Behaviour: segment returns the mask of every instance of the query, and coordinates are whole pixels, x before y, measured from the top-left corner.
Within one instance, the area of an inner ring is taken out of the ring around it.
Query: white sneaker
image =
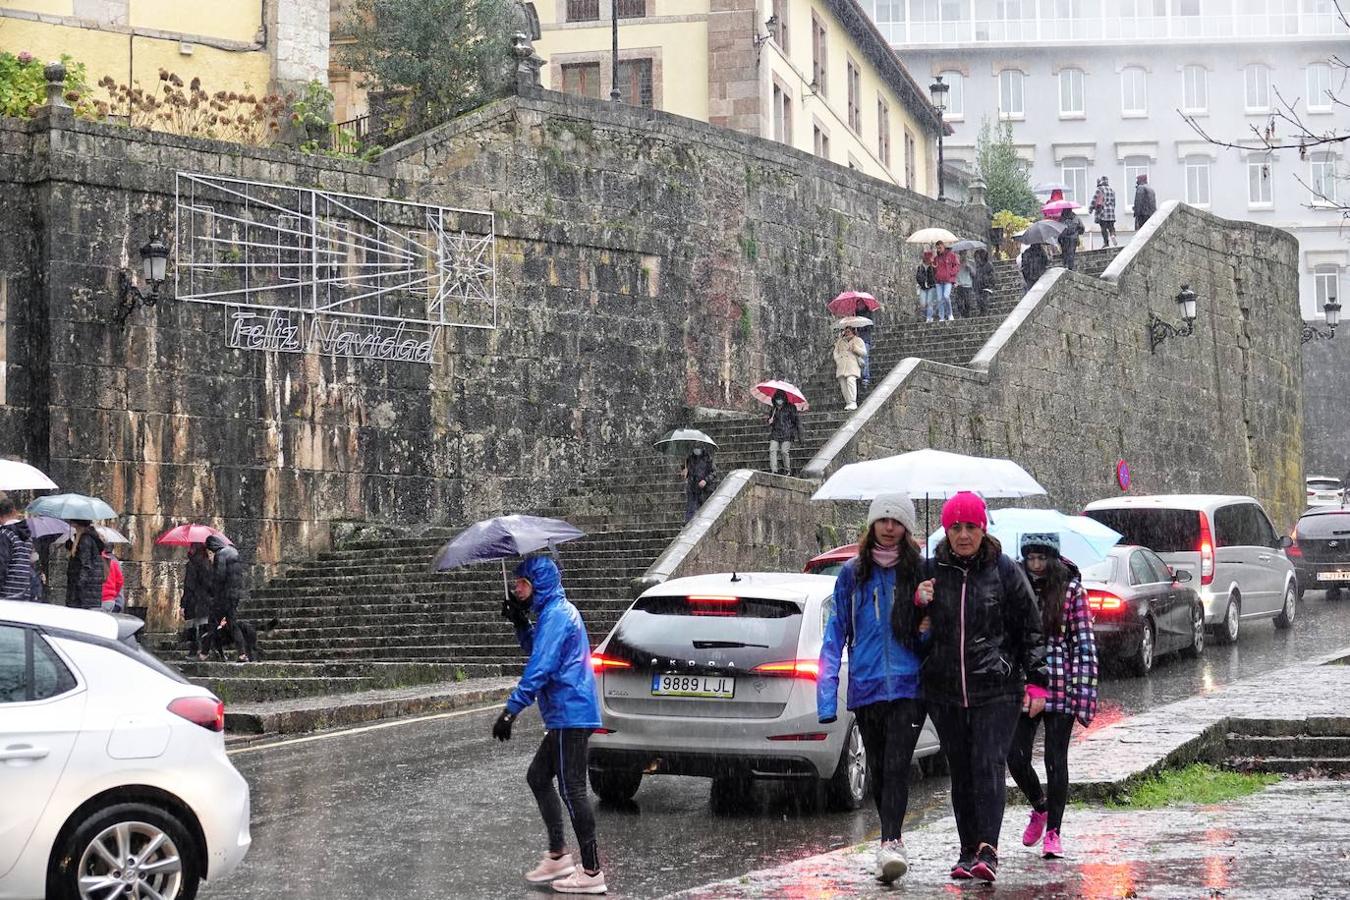
[[[857,403],[853,404],[849,404],[844,407],[844,411],[852,411],[857,409]]]
[[[576,869],[572,854],[564,854],[556,859],[546,853],[536,867],[525,874],[525,878],[528,882],[539,884],[545,883],[572,874]]]
[[[584,869],[578,866],[571,875],[553,882],[552,887],[555,892],[574,894],[603,894],[607,892],[603,872],[598,872],[594,875],[589,875],[585,873]]]
[[[882,883],[889,884],[902,877],[907,873],[909,863],[902,841],[898,840],[882,842],[877,852],[876,857],[877,877]]]

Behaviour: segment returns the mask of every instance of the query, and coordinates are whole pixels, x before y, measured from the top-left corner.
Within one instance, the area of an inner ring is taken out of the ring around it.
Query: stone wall
[[[1350,352],[1350,330],[1342,332],[1335,340],[1314,340],[1303,346],[1304,408],[1304,475],[1344,477],[1350,469]],[[1318,322],[1318,328],[1325,331],[1325,325]]]
[[[1048,503],[1065,511],[1119,493],[1114,468],[1121,458],[1131,466],[1133,494],[1194,492],[1251,494],[1264,502],[1277,528],[1288,529],[1302,509],[1302,383],[1296,242],[1287,233],[1251,223],[1224,220],[1174,202],[1162,209],[1099,280],[1055,268],[1023,301],[969,370],[917,361],[899,368],[860,412],[858,426],[806,467],[806,476],[823,475],[845,463],[925,447],[1014,459],[1050,491]],[[1148,310],[1178,324],[1175,294],[1187,283],[1199,295],[1194,336],[1168,339],[1151,353],[1146,325]]]
[[[120,524],[135,539],[127,571],[131,592],[162,616],[171,609],[181,562],[152,546],[153,535],[175,521],[208,520],[226,528],[261,575],[280,562],[324,547],[334,520],[449,523],[542,505],[587,469],[616,460],[679,418],[686,405],[741,405],[749,385],[766,376],[806,377],[823,362],[831,336],[823,303],[844,286],[902,298],[891,321],[908,314],[913,253],[901,241],[915,227],[937,223],[967,234],[983,232],[982,219],[778,145],[658,113],[547,95],[495,103],[396,149],[376,166],[81,123],[47,111],[31,122],[0,120],[0,297],[4,302],[5,397],[0,451],[43,466],[64,489],[101,495],[123,514]],[[496,213],[498,329],[450,329],[433,366],[355,360],[345,357],[226,349],[223,308],[169,299],[135,313],[125,331],[113,323],[118,269],[139,267],[138,247],[154,232],[173,230],[178,171],[487,210]]]

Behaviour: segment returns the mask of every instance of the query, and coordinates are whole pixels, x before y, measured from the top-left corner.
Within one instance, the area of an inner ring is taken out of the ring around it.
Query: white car
[[[131,637],[140,625],[106,613],[40,604],[0,601],[0,838],[0,900],[101,900],[115,898],[192,899],[201,880],[223,876],[238,866],[250,846],[248,785],[226,756],[223,737],[224,705],[206,689],[192,684],[139,647]]]
[[[1308,507],[1340,505],[1343,497],[1342,492],[1343,488],[1342,481],[1338,478],[1323,476],[1311,476],[1306,478],[1306,503]]]
[[[867,800],[867,759],[854,715],[846,713],[847,667],[840,672],[840,718],[823,726],[817,719],[816,695],[818,662],[836,578],[810,574],[740,573],[676,578],[643,592],[592,655],[602,702],[602,726],[589,744],[590,785],[603,800],[622,801],[632,798],[646,773],[711,777],[714,811],[738,810],[753,779],[783,779],[823,785],[832,807],[857,810]],[[928,722],[915,750],[915,760],[938,752],[938,740]]]

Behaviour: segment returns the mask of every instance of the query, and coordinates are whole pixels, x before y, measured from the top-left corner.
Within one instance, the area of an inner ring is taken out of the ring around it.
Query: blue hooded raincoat
[[[565,597],[557,564],[547,557],[538,556],[525,559],[516,569],[516,576],[530,581],[534,589],[532,609],[536,617],[535,625],[517,630],[517,639],[529,656],[522,678],[508,699],[507,710],[515,716],[537,700],[543,721],[547,729],[600,727],[601,721],[596,684],[590,660],[590,646],[587,632],[577,608]]]
[[[891,624],[891,608],[895,600],[896,569],[873,566],[868,581],[859,587],[856,582],[857,562],[855,558],[844,565],[837,577],[833,598],[833,610],[827,623],[820,657],[817,690],[818,717],[823,723],[837,719],[838,684],[843,648],[849,647],[847,707],[851,710],[878,702],[919,697],[920,658],[895,638]],[[912,597],[905,597],[898,602],[912,602]]]

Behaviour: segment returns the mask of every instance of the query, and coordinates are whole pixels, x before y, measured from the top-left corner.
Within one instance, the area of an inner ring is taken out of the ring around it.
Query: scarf
[[[899,556],[899,547],[885,548],[878,546],[873,546],[871,553],[872,560],[875,564],[884,568],[894,568],[898,562]]]

